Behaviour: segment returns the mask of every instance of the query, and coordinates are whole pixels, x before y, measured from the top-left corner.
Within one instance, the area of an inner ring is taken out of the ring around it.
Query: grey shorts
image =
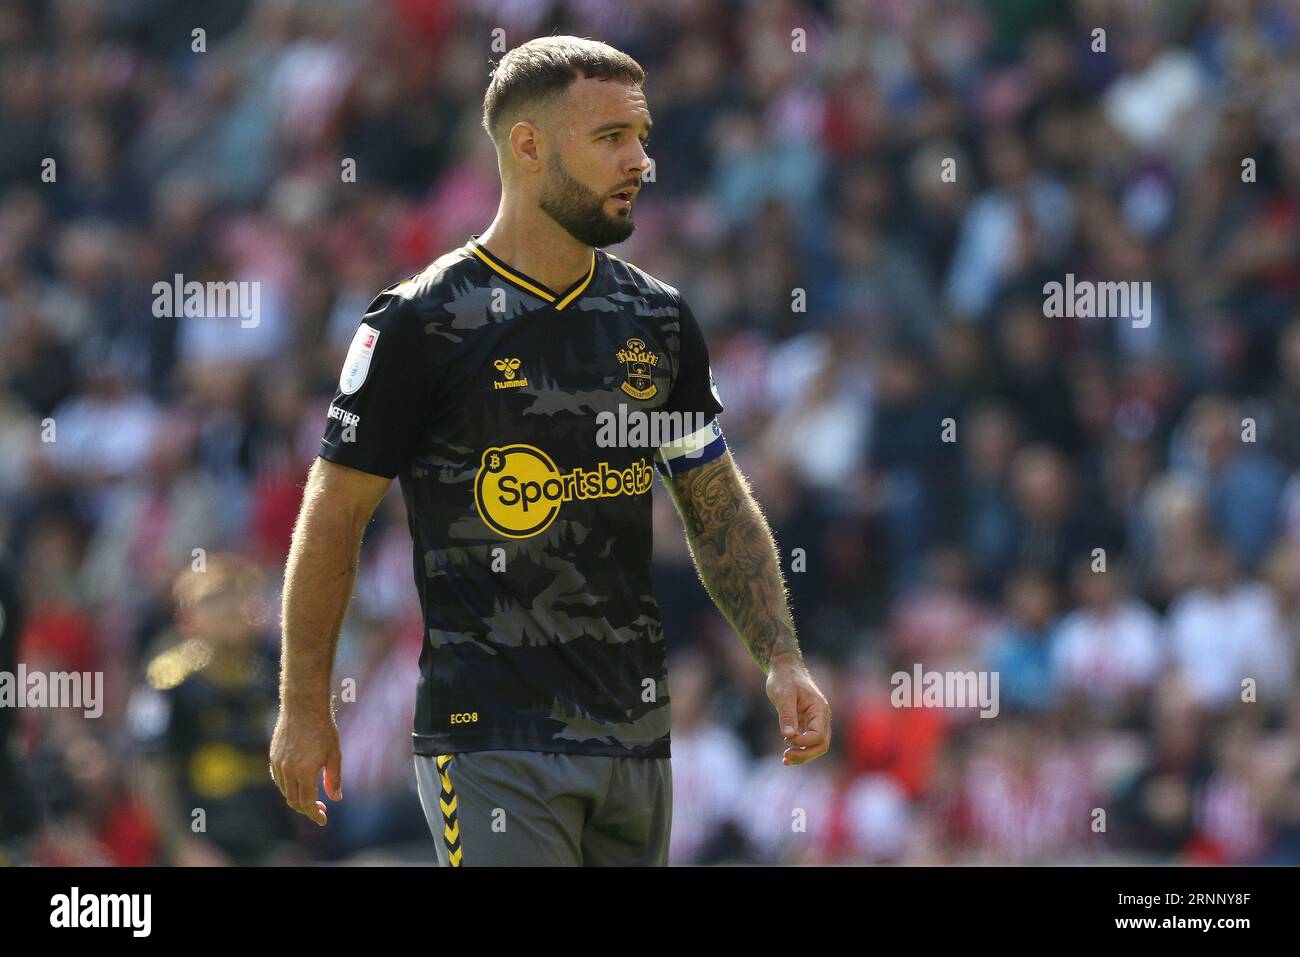
[[[671,761],[667,758],[616,757],[499,750],[435,756],[414,755],[419,795],[442,866],[662,866],[667,863],[672,807]]]

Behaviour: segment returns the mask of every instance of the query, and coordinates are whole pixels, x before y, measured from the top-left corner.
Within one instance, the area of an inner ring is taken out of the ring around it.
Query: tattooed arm
[[[705,590],[739,635],[747,650],[767,676],[767,693],[778,713],[787,745],[784,764],[803,764],[826,752],[830,739],[830,708],[805,667],[797,640],[773,534],[729,451],[712,461],[664,479],[684,523],[691,552]]]
[[[729,452],[716,459],[666,481],[685,526],[689,545],[703,583],[711,598],[735,629],[747,649],[764,673],[769,672],[773,658],[785,655],[801,658],[773,536]]]

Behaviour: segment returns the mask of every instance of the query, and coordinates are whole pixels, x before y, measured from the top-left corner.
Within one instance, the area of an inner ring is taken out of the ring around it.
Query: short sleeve
[[[417,317],[408,300],[387,294],[377,298],[358,326],[341,369],[334,398],[329,406],[319,456],[329,461],[388,478],[394,478],[409,460],[427,412],[430,376],[424,362],[426,346]]]
[[[684,300],[679,299],[680,308],[678,369],[665,410],[671,412],[697,413],[712,418],[724,410],[712,376],[708,348],[695,316]]]
[[[686,425],[681,435],[674,436],[674,440],[660,447],[656,456],[656,466],[663,475],[672,476],[706,463],[722,455],[727,448],[716,417],[724,409],[713,378],[707,346],[697,321],[685,301],[679,299],[679,351],[677,371],[664,411],[681,414]]]

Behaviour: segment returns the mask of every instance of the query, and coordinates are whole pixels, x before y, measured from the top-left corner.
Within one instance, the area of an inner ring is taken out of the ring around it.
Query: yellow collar
[[[594,277],[596,268],[596,255],[593,249],[590,268],[585,276],[581,278],[564,291],[558,293],[498,259],[486,250],[478,241],[478,236],[474,235],[467,245],[469,250],[502,278],[554,305],[558,312],[576,300],[591,283]]]

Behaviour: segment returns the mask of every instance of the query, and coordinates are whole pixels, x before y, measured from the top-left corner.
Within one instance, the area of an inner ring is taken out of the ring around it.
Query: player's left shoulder
[[[620,287],[625,287],[628,292],[644,299],[654,308],[670,308],[674,317],[681,306],[681,295],[678,289],[628,261],[602,250],[607,262],[612,280]]]

